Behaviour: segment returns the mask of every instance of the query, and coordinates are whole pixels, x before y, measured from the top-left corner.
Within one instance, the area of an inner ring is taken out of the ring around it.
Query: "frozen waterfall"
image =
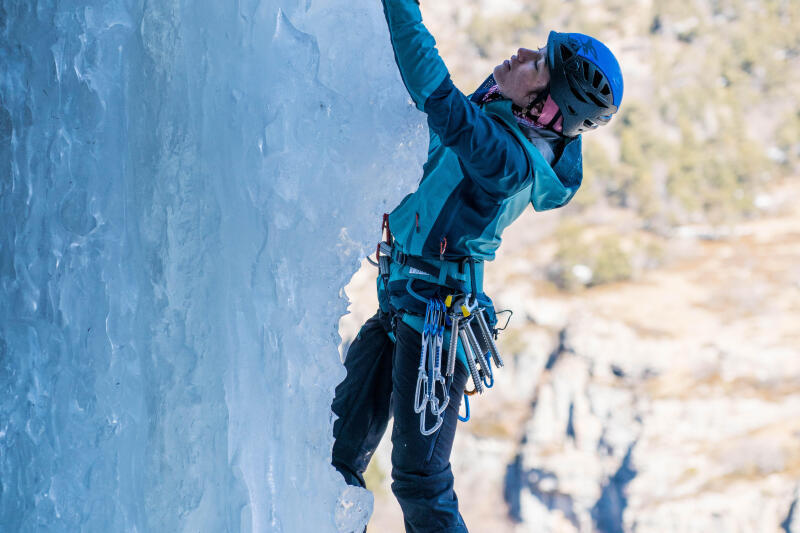
[[[174,0],[0,0],[0,450],[0,523],[2,531],[200,531],[319,532],[352,530],[370,509],[368,495],[349,491],[329,463],[332,423],[329,407],[334,387],[345,374],[337,355],[337,323],[347,306],[341,290],[379,234],[379,214],[393,206],[417,179],[427,144],[424,117],[411,106],[395,67],[380,2],[361,0],[241,0],[237,2]]]

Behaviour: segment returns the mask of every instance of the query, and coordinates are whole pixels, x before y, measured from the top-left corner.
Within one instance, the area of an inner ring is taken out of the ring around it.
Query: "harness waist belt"
[[[392,261],[406,267],[409,271],[409,275],[414,276],[412,269],[435,279],[434,280],[423,278],[427,281],[433,281],[441,285],[466,292],[478,292],[482,291],[483,267],[483,261],[470,261],[468,257],[459,262],[416,257],[405,254],[395,244],[392,248]],[[472,287],[471,279],[475,281],[476,287]],[[469,287],[470,291],[464,290]],[[473,272],[468,271],[473,268]]]

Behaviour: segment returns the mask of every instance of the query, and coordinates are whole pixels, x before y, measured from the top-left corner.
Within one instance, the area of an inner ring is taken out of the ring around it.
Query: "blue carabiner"
[[[487,384],[486,374],[485,372],[482,378],[482,381],[487,389],[493,387],[494,383],[493,370],[491,366],[491,355],[486,358],[487,364],[487,369],[490,380]]]
[[[466,416],[462,418],[460,414],[456,415],[458,416],[458,420],[462,422],[468,422],[470,418],[470,413],[469,398],[465,393],[464,396],[466,412]]]

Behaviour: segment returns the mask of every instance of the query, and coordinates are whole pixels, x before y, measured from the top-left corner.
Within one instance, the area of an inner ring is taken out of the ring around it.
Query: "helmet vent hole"
[[[572,51],[566,46],[562,44],[560,47],[561,54],[562,58],[562,61],[566,61],[570,59],[573,55]]]
[[[573,88],[570,89],[572,89],[571,91],[574,97],[579,101],[583,103],[588,103],[584,97],[578,91]]]
[[[591,99],[594,104],[603,109],[607,107],[605,103],[603,102],[593,94],[587,92],[587,96]]]
[[[574,108],[570,105],[567,106],[569,112],[574,115],[576,112]]]
[[[590,78],[589,69],[589,65],[587,61],[583,61],[582,64],[583,73],[584,79],[588,81]]]
[[[603,76],[599,71],[595,71],[595,73],[593,79],[593,87],[598,88],[603,80]]]
[[[596,125],[594,123],[587,119],[588,120],[584,120],[583,125],[587,127],[592,128],[596,127]]]
[[[606,96],[610,95],[610,88],[607,84],[605,85],[604,85],[600,92],[604,95]]]

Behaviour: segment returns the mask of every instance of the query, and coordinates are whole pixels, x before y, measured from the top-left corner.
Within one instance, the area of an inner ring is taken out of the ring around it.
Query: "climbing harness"
[[[421,335],[420,355],[414,400],[414,412],[420,415],[420,433],[425,436],[433,435],[442,425],[445,412],[450,403],[450,388],[454,377],[459,341],[465,356],[468,370],[473,383],[473,390],[464,390],[465,416],[457,415],[459,420],[466,422],[470,417],[469,396],[494,386],[492,363],[498,368],[504,365],[495,341],[498,330],[490,328],[486,309],[478,300],[476,278],[477,263],[469,256],[459,263],[443,260],[448,240],[441,238],[439,262],[410,256],[401,252],[394,244],[389,227],[388,215],[384,214],[381,227],[382,239],[376,250],[376,261],[369,261],[378,268],[385,290],[389,293],[390,264],[394,262],[407,269],[410,273],[425,276],[444,288],[447,287],[455,291],[443,299],[438,294],[428,298],[414,290],[412,277],[405,282],[405,292],[415,310],[425,304],[424,320]],[[450,329],[446,363],[443,370],[443,349],[446,329]],[[464,268],[469,264],[470,286],[466,288]],[[436,418],[432,425],[427,413]]]

